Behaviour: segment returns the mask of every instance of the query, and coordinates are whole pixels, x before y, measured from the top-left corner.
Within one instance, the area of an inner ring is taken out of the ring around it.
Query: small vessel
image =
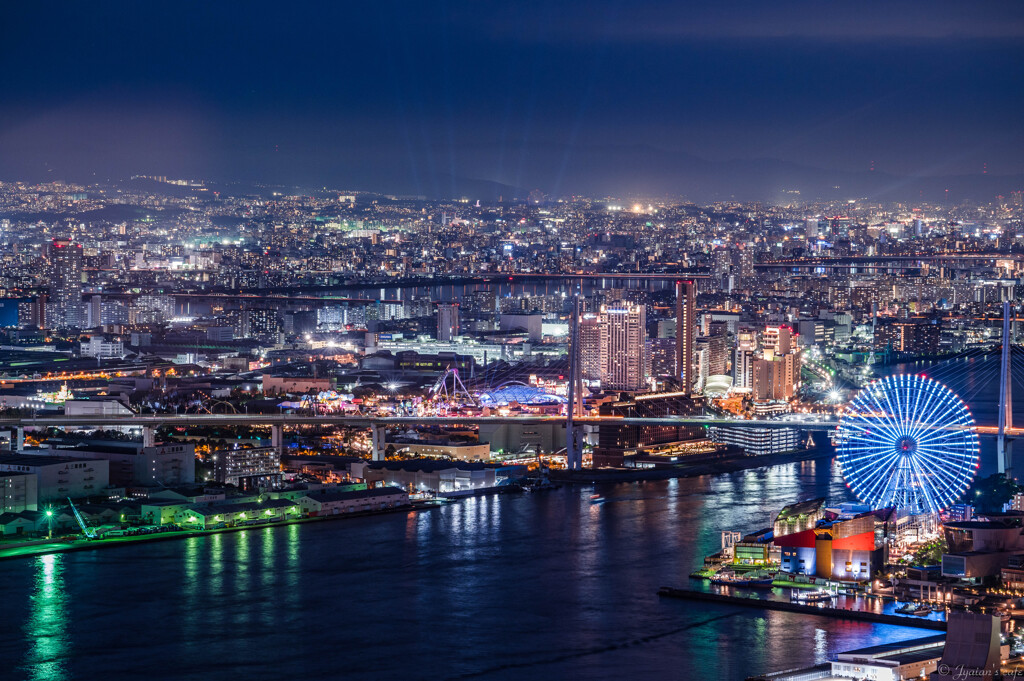
[[[931,606],[931,611],[937,613],[945,612],[946,611],[946,607],[944,605],[940,604],[935,604]]]
[[[836,596],[831,592],[821,589],[808,591],[800,590],[794,590],[791,594],[791,600],[802,603],[814,603],[819,602],[830,601]]]
[[[910,614],[919,616],[923,616],[932,612],[932,608],[925,604],[921,604],[909,602],[895,610],[896,613],[903,614]]]
[[[739,576],[730,571],[721,571],[710,577],[710,582],[713,584],[748,587],[771,587],[775,578],[771,575],[755,577],[756,576]]]
[[[590,497],[590,504],[598,504],[602,503],[606,500],[601,494],[595,494]]]

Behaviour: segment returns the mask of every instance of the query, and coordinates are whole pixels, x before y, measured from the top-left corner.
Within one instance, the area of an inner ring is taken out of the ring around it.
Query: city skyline
[[[0,637],[0,681],[144,678],[152,681],[322,679],[693,679],[721,681],[936,681],[1024,675],[1024,444],[1024,304],[1024,2],[1007,0],[909,0],[905,2],[606,0],[306,3],[109,0],[101,3],[13,3],[0,14],[0,595],[10,635]]]

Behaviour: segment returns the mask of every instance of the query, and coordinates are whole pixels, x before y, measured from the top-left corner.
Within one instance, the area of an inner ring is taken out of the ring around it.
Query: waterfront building
[[[10,512],[0,513],[0,534],[7,536],[42,534],[48,530],[52,521],[54,529],[58,529],[57,518],[48,516],[42,511],[25,510],[20,512]]]
[[[40,503],[53,502],[61,502],[69,498],[78,498],[102,494],[109,485],[109,461],[97,458],[80,459],[67,456],[28,453],[34,450],[27,450],[23,454],[0,453],[0,472],[17,472],[30,474],[36,476],[38,499]],[[55,450],[35,450],[48,453]]]
[[[884,528],[889,519],[888,512],[867,512],[847,517],[838,516],[832,512],[826,512],[824,497],[808,502],[802,502],[785,507],[774,522],[774,544],[781,549],[781,572],[850,581],[863,581],[871,579],[875,572],[884,564],[886,549]]]
[[[38,509],[38,496],[37,477],[31,473],[8,471],[0,474],[0,513],[19,513],[23,511],[34,511]]]
[[[510,423],[502,424],[480,423],[478,432],[481,441],[487,443],[492,454],[496,453],[513,454],[519,452],[542,453],[552,453],[564,448],[566,444],[566,435],[565,426],[561,423],[545,423],[529,425]]]
[[[1021,533],[1023,523],[1020,515],[998,516],[992,515],[989,519],[960,522],[947,522],[942,526],[949,552],[942,554],[942,576],[975,582],[1000,574],[1001,569],[1010,566],[1010,559],[1024,555],[1024,537]]]
[[[715,442],[732,445],[742,448],[748,456],[759,456],[782,453],[800,449],[802,444],[799,430],[794,428],[764,428],[721,426],[714,425],[708,428],[708,437]]]
[[[228,485],[232,485],[246,491],[279,487],[282,479],[279,449],[274,446],[261,447],[216,450],[211,456],[214,464],[214,477],[217,482]]]
[[[372,462],[365,461],[353,462],[350,466],[351,477],[363,480],[370,486],[394,486],[413,491],[431,491],[439,493],[464,492],[491,487],[497,485],[499,468],[476,462],[458,462],[416,460],[400,461]]]
[[[102,459],[108,463],[109,484],[119,487],[170,487],[193,484],[195,480],[195,444],[169,442],[146,446],[139,442],[112,440],[93,440],[78,444],[72,448],[62,447],[53,450],[63,456],[85,459]]]
[[[641,460],[650,465],[660,462],[668,464],[676,461],[681,457],[700,452],[707,453],[709,444],[700,426],[654,425],[621,425],[604,422],[598,426],[598,441],[593,453],[593,467],[620,467],[627,464],[636,465]],[[603,403],[599,409],[601,416],[638,417],[690,416],[702,413],[703,408],[686,390],[673,393],[655,393],[641,394],[616,401]]]
[[[1002,660],[1008,657],[1009,646],[1001,646],[1001,633],[1000,618],[996,615],[967,612],[950,612],[947,619],[948,625],[944,649],[935,671],[929,678],[935,681],[951,681],[968,678],[997,678],[1000,674]]]
[[[450,458],[462,461],[488,461],[491,457],[491,445],[486,442],[456,442],[444,440],[430,440],[416,441],[397,438],[384,443],[385,450],[392,446],[397,453],[416,457],[441,458]]]
[[[261,502],[230,503],[182,509],[175,515],[175,523],[183,527],[204,530],[227,527],[249,526],[277,522],[298,517],[301,510],[300,505],[285,499],[267,499]]]
[[[403,489],[391,486],[379,486],[371,489],[338,491],[334,490],[327,490],[310,493],[296,500],[304,515],[315,517],[357,512],[369,512],[401,507],[409,505],[409,493]]]
[[[936,672],[944,653],[947,635],[942,634],[898,642],[888,643],[840,653],[830,665],[832,677],[855,679],[872,679],[872,681],[900,681],[925,677]]]

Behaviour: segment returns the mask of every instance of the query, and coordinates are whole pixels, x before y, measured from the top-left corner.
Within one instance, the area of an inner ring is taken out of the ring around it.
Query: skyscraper
[[[83,322],[82,285],[82,272],[83,250],[81,245],[72,243],[67,240],[55,239],[52,243],[50,251],[51,264],[50,295],[52,314],[52,325],[59,328],[81,327]]]
[[[691,391],[694,384],[693,365],[695,330],[696,323],[695,314],[695,289],[693,280],[678,280],[676,284],[676,360],[675,364],[676,378],[681,382],[681,390],[687,393]]]
[[[457,303],[438,303],[437,319],[438,323],[437,340],[443,342],[450,342],[455,337],[459,335],[459,308]]]
[[[738,346],[735,351],[733,365],[733,386],[735,390],[748,393],[752,391],[753,387],[753,363],[755,359],[753,351]]]
[[[578,338],[580,349],[578,360],[582,378],[589,380],[600,380],[602,371],[601,358],[601,327],[597,316],[591,313],[582,315],[579,323]]]
[[[622,302],[609,306],[602,306],[599,317],[601,333],[600,351],[602,374],[602,387],[614,390],[624,390],[628,391],[641,390],[645,387],[646,315],[646,306]]]

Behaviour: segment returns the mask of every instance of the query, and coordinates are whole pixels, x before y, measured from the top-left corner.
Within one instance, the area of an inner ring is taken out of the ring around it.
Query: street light
[[[52,509],[47,509],[45,512],[48,521],[49,531],[48,535],[48,539],[52,539],[52,521],[53,513]]]

